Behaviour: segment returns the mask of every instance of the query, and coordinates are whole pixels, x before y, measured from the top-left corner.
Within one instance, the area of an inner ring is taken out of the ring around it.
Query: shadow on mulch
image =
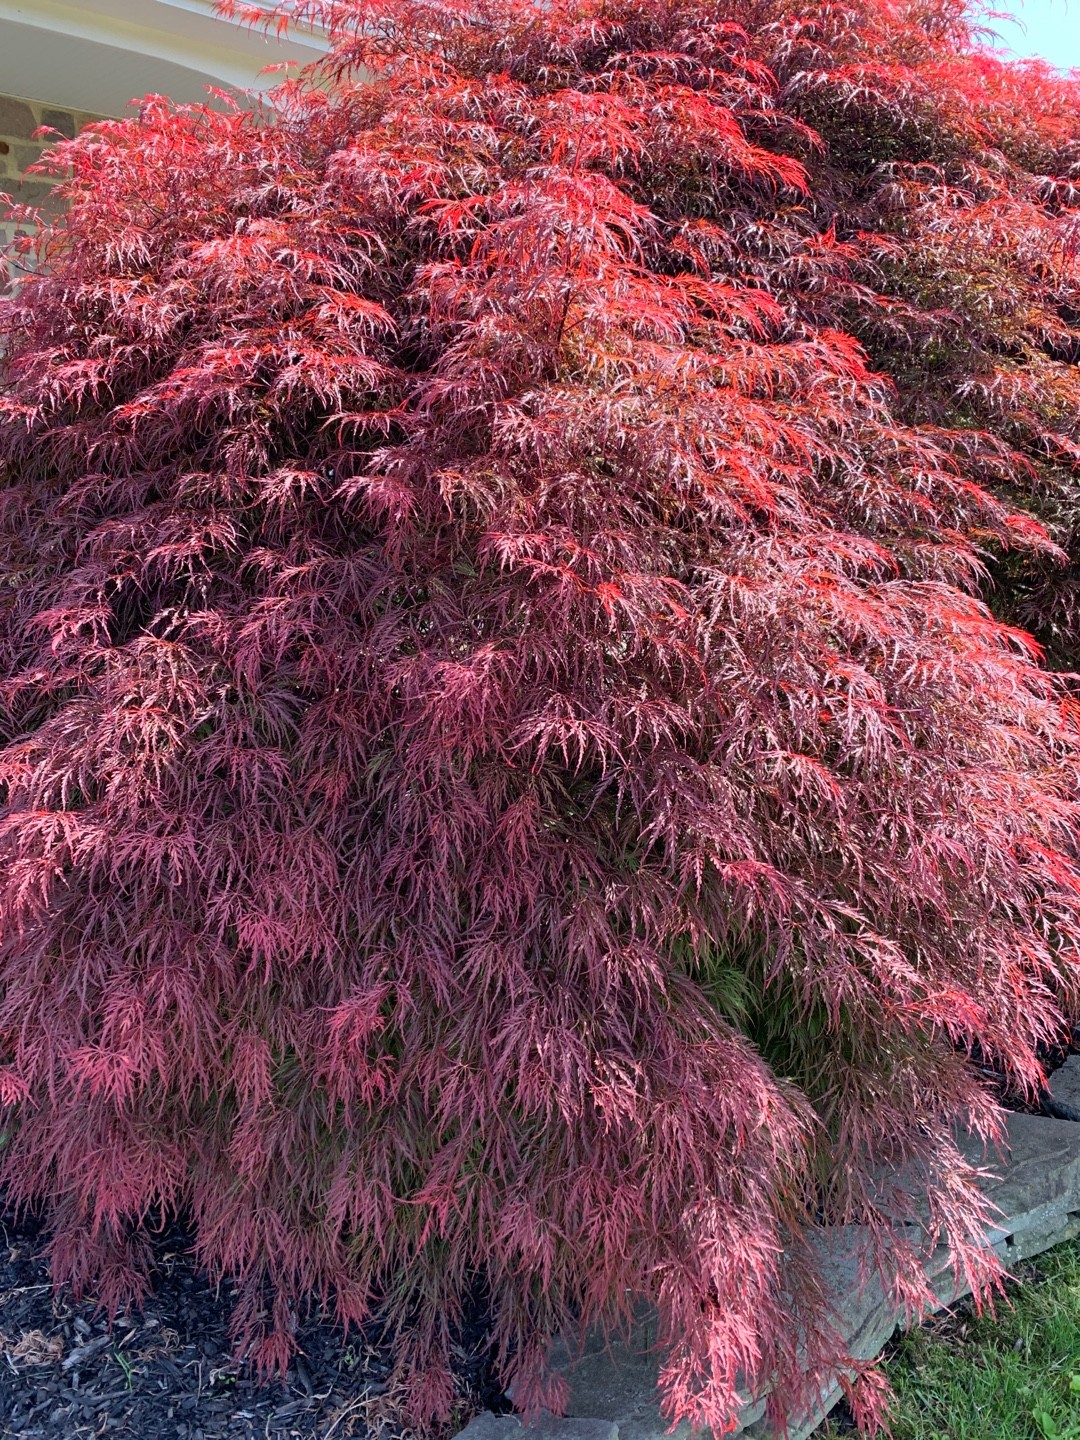
[[[348,1440],[352,1437],[398,1440],[404,1435],[389,1405],[386,1351],[363,1333],[343,1331],[328,1321],[314,1321],[299,1328],[301,1354],[291,1363],[286,1381],[257,1384],[246,1366],[233,1361],[228,1334],[231,1295],[228,1283],[215,1290],[197,1270],[190,1253],[190,1236],[176,1226],[157,1242],[155,1286],[142,1311],[120,1317],[111,1330],[91,1299],[77,1304],[64,1295],[54,1296],[46,1265],[38,1257],[43,1241],[34,1221],[17,1222],[0,1208],[0,1437],[9,1440],[217,1440]],[[456,1377],[463,1419],[477,1409],[509,1410],[492,1376],[487,1353],[485,1316],[479,1311],[460,1339]]]

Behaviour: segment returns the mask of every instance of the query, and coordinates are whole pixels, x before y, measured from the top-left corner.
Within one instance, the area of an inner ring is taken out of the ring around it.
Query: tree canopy
[[[55,149],[67,211],[22,247],[36,259],[0,311],[0,1037],[1,1183],[49,1213],[53,1273],[119,1307],[148,1284],[145,1224],[162,1207],[191,1215],[202,1261],[239,1282],[236,1340],[266,1366],[288,1360],[298,1304],[326,1299],[343,1321],[379,1319],[392,1330],[402,1403],[419,1424],[448,1415],[453,1324],[478,1283],[489,1297],[498,1368],[526,1407],[562,1401],[546,1359],[551,1336],[622,1323],[642,1299],[659,1308],[667,1413],[724,1430],[746,1392],[770,1387],[777,1418],[849,1361],[824,1309],[811,1238],[822,1222],[867,1225],[892,1291],[916,1307],[926,1295],[901,1169],[974,1285],[993,1280],[983,1206],[956,1127],[999,1137],[1002,1115],[971,1054],[1031,1088],[1077,997],[1077,704],[1067,675],[1078,648],[1074,492],[1080,457],[1080,82],[976,48],[972,21],[955,0],[300,0],[260,23],[319,23],[333,42],[319,69],[283,82],[266,106],[143,104]],[[855,1399],[871,1424],[883,1403],[873,1372],[858,1364]]]

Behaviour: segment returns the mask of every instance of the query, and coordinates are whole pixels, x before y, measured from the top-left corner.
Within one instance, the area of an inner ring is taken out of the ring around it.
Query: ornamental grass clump
[[[955,0],[729,0],[298,0],[281,19],[325,26],[332,48],[317,70],[282,83],[267,106],[176,106],[159,97],[56,148],[66,214],[27,241],[0,323],[0,1181],[14,1201],[45,1207],[54,1277],[119,1308],[148,1285],[147,1225],[163,1209],[189,1216],[202,1264],[237,1281],[236,1342],[264,1367],[287,1364],[298,1314],[311,1302],[393,1335],[396,1392],[421,1426],[450,1414],[452,1332],[478,1284],[489,1299],[495,1367],[526,1410],[564,1402],[548,1342],[657,1307],[666,1413],[724,1431],[746,1394],[768,1389],[778,1418],[848,1361],[823,1299],[812,1237],[823,1222],[866,1225],[891,1292],[917,1310],[926,1291],[908,1219],[923,1192],[930,1231],[977,1289],[993,1281],[979,1195],[957,1129],[999,1136],[1002,1115],[968,1057],[974,1051],[1029,1088],[1078,998],[1077,705],[1027,634],[990,612],[989,570],[1058,574],[1064,551],[1016,501],[1045,457],[1046,434],[1018,432],[979,373],[975,340],[1023,385],[1037,371],[1073,381],[1080,344],[1080,84],[980,54]],[[850,1366],[867,1424],[883,1409],[874,1371]],[[1054,474],[1077,466],[1063,439]]]

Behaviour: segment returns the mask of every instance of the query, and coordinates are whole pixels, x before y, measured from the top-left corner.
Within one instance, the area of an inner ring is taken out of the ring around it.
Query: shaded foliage
[[[143,1226],[162,1207],[191,1212],[204,1264],[241,1282],[235,1336],[265,1366],[288,1359],[297,1305],[324,1298],[343,1320],[376,1317],[397,1332],[397,1381],[415,1420],[446,1418],[452,1323],[479,1275],[490,1294],[498,1367],[526,1409],[563,1398],[544,1365],[549,1337],[658,1305],[668,1413],[724,1428],[744,1391],[772,1385],[776,1417],[846,1361],[818,1291],[812,1237],[818,1220],[866,1224],[894,1292],[917,1308],[925,1293],[895,1167],[925,1190],[931,1230],[978,1287],[995,1273],[979,1243],[984,1207],[954,1139],[958,1121],[994,1137],[1001,1117],[964,1055],[973,1046],[1029,1086],[1076,995],[1076,706],[1028,636],[986,608],[987,563],[1009,568],[1030,606],[1064,555],[1016,496],[1036,483],[1067,509],[1078,284],[1072,182],[1080,127],[1076,84],[971,53],[970,27],[952,4],[385,0],[301,0],[290,12],[332,32],[320,73],[284,83],[266,111],[155,100],[58,148],[70,210],[36,242],[39,266],[4,302],[0,441],[0,1089],[8,1136],[0,1176],[15,1198],[48,1206],[54,1275],[119,1306],[147,1285]],[[869,1423],[882,1407],[874,1374],[853,1366]]]

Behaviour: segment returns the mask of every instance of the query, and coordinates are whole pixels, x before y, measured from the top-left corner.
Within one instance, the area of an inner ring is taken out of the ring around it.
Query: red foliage
[[[0,1179],[17,1198],[48,1205],[55,1275],[120,1304],[146,1282],[139,1226],[160,1205],[190,1211],[205,1265],[240,1280],[237,1338],[269,1363],[287,1356],[295,1303],[329,1296],[343,1320],[379,1315],[396,1330],[399,1376],[419,1421],[448,1413],[448,1330],[478,1273],[491,1289],[500,1370],[528,1406],[561,1400],[543,1364],[550,1335],[621,1322],[639,1298],[659,1305],[668,1411],[724,1429],[743,1385],[775,1384],[775,1415],[845,1360],[823,1312],[808,1238],[816,1216],[868,1225],[898,1295],[923,1298],[906,1201],[882,1176],[901,1163],[928,1191],[931,1228],[978,1284],[993,1273],[977,1243],[983,1207],[953,1138],[958,1121],[995,1135],[1000,1114],[964,1056],[975,1045],[1028,1085],[1077,988],[1076,708],[1026,635],[995,620],[980,598],[987,552],[1058,555],[1038,525],[1008,502],[1026,463],[975,380],[973,313],[1002,305],[994,263],[1027,288],[1015,300],[1061,384],[1075,384],[1074,358],[1053,351],[1080,308],[1072,184],[1080,133],[1076,84],[968,54],[969,30],[955,4],[561,0],[304,0],[290,9],[334,32],[324,72],[282,86],[272,114],[145,101],[138,114],[58,147],[70,212],[40,239],[41,268],[4,306],[0,446],[0,1093],[8,1132]],[[967,310],[933,288],[954,273],[971,276]]]

